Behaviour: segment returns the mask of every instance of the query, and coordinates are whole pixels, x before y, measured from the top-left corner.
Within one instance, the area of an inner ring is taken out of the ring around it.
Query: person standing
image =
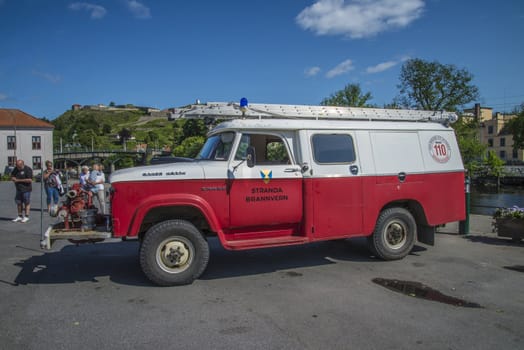
[[[53,165],[51,161],[48,160],[45,162],[46,168],[43,173],[43,180],[47,197],[47,208],[49,213],[51,203],[57,205],[59,202],[59,188],[61,185],[60,176],[59,172],[58,172],[53,169]]]
[[[16,160],[16,166],[11,173],[11,180],[14,182],[16,190],[15,201],[17,205],[18,214],[17,218],[16,218],[11,221],[15,222],[19,222],[24,223],[29,221],[30,207],[30,199],[32,188],[32,181],[33,173],[31,168],[25,165],[24,160]]]
[[[93,196],[97,194],[96,180],[99,175],[99,167],[97,163],[95,163],[92,168],[91,172],[90,172],[87,180],[88,190],[92,192]]]
[[[81,173],[79,177],[79,182],[83,190],[88,191],[89,189],[89,185],[88,180],[90,175],[89,168],[89,167],[84,165],[81,169]]]
[[[96,177],[95,184],[95,185],[97,189],[96,195],[98,199],[101,214],[105,214],[105,185],[104,187],[105,179],[105,175],[103,171],[104,167],[102,164],[97,164],[97,169],[98,173]]]

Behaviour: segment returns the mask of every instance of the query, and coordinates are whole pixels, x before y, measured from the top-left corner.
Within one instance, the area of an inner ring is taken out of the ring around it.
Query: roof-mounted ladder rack
[[[398,121],[429,121],[447,124],[455,122],[459,117],[453,112],[437,111],[430,111],[399,109],[364,108],[350,107],[323,106],[307,105],[254,104],[241,107],[238,103],[214,102],[209,102],[204,104],[195,104],[175,110],[172,119],[185,118],[207,118],[230,119],[250,118],[265,119],[270,118],[287,119],[339,120]]]

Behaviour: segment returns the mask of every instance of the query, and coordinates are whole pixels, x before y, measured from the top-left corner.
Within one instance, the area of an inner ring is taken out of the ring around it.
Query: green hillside
[[[166,148],[171,149],[175,156],[194,157],[204,142],[204,137],[208,129],[201,120],[185,120],[170,121],[165,117],[150,117],[144,111],[80,109],[75,111],[71,110],[67,111],[51,122],[55,125],[54,138],[54,150],[59,152],[62,145],[62,151],[76,150],[90,151],[92,147],[96,150],[115,150],[124,148],[122,137],[127,139],[126,144],[127,150],[135,150],[138,144],[147,144],[148,150]],[[117,135],[123,136],[118,140]]]
[[[51,122],[55,125],[54,138],[54,150],[60,150],[60,140],[62,140],[62,149],[78,149],[91,150],[92,145],[94,149],[123,149],[122,141],[117,139],[116,135],[125,134],[127,129],[134,139],[127,141],[127,149],[134,149],[137,143],[146,143],[151,147],[167,145],[173,145],[173,123],[164,118],[153,119],[149,121],[144,121],[146,114],[141,111],[119,111],[85,110],[73,111],[69,110]]]

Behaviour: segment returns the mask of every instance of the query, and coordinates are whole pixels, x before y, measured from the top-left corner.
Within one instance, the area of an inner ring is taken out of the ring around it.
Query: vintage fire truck
[[[102,240],[106,238],[136,238],[140,241],[139,258],[143,273],[157,285],[177,285],[190,283],[201,275],[207,266],[210,254],[207,238],[216,236],[225,249],[238,250],[293,245],[355,237],[367,237],[374,256],[387,260],[401,259],[409,253],[417,240],[433,246],[436,226],[465,219],[464,169],[453,129],[448,125],[458,117],[454,113],[410,110],[263,104],[249,104],[243,99],[240,103],[211,103],[191,105],[177,111],[176,117],[193,118],[217,118],[226,120],[209,132],[207,140],[195,160],[119,170],[112,174],[110,191],[111,213],[108,217],[88,213],[96,210],[87,194],[79,190],[68,194],[68,200],[56,213],[62,220],[44,232],[41,246],[49,248],[53,240],[68,239],[78,242]]]

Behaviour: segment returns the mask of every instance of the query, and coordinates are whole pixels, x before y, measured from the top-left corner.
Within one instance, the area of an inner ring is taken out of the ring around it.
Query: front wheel
[[[170,220],[159,223],[148,230],[140,246],[140,265],[145,275],[153,282],[159,285],[166,286],[189,284],[191,283],[202,274],[206,267],[209,259],[209,247],[206,241],[198,229],[189,222],[181,220]]]
[[[371,249],[377,256],[385,260],[395,260],[404,258],[410,252],[414,245],[416,234],[416,223],[411,213],[407,210],[403,208],[390,208],[381,212],[376,224],[373,234],[369,237],[369,241]]]

